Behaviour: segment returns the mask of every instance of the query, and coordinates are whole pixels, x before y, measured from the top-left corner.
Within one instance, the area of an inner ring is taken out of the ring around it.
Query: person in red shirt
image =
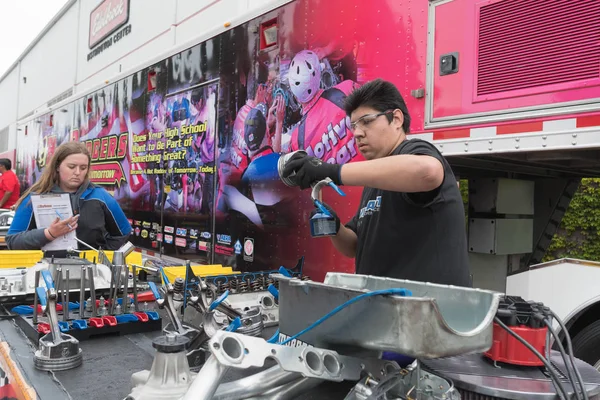
[[[10,209],[18,200],[20,196],[20,184],[16,175],[12,169],[12,163],[10,159],[0,159],[0,209]]]

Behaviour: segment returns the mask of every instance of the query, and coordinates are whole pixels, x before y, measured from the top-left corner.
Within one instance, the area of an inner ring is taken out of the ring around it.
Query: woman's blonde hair
[[[88,176],[91,162],[91,158],[89,152],[84,143],[74,141],[61,144],[56,150],[49,163],[45,168],[39,180],[34,183],[22,196],[15,205],[15,208],[19,206],[25,197],[27,197],[30,193],[41,194],[50,192],[53,187],[59,183],[59,176],[58,169],[62,162],[69,156],[75,154],[83,154],[87,156],[88,160],[88,168],[84,179],[84,183],[88,180]]]

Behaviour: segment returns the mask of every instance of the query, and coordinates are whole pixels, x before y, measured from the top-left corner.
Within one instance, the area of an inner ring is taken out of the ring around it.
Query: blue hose
[[[354,298],[349,300],[337,307],[303,330],[287,339],[279,344],[284,345],[313,329],[337,313],[350,305],[363,299],[369,297],[385,295],[389,295],[412,296],[412,292],[409,290],[396,288],[398,289],[387,289],[375,291],[370,292],[362,294]]]

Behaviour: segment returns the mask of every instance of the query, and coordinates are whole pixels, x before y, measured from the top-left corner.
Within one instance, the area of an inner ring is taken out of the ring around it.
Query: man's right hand
[[[342,185],[340,174],[341,169],[341,165],[324,162],[318,158],[313,156],[309,156],[305,154],[296,153],[287,161],[283,171],[282,176],[292,180],[302,189],[310,188],[312,184],[316,183],[324,179],[329,178],[337,185]]]
[[[53,222],[45,231],[46,238],[51,241],[59,237],[67,234],[72,231],[76,230],[77,226],[77,222],[79,218],[79,214],[74,216],[63,220],[56,218]]]

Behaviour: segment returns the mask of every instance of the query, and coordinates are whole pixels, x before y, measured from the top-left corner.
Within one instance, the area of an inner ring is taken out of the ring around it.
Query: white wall
[[[19,118],[33,110],[45,105],[48,101],[72,87],[74,83],[77,54],[77,39],[78,7],[76,2],[62,17],[40,40],[21,62],[21,77],[19,81]],[[26,77],[26,84],[22,81]]]
[[[17,104],[18,82],[19,78],[18,73],[18,65],[16,65],[0,83],[0,130],[4,128],[16,120],[17,110]]]
[[[78,47],[77,84],[76,92],[80,93],[111,79],[121,72],[124,72],[143,63],[151,58],[161,54],[173,46],[173,38],[170,27],[175,23],[176,13],[176,0],[130,0],[129,22],[120,29],[130,24],[131,32],[126,36],[115,42],[108,48],[88,61],[88,55],[91,51],[88,44],[90,20],[90,13],[102,0],[78,0],[81,7],[79,34],[80,39]]]
[[[17,136],[21,132],[17,131],[17,127],[16,122],[9,124],[8,150],[9,149],[15,149],[17,146]]]
[[[178,0],[177,14],[176,45],[185,44],[206,32],[211,32],[224,27],[225,23],[236,19],[241,14],[247,11],[248,7],[247,0],[202,0],[198,1],[190,0]]]
[[[247,16],[253,17],[260,13],[270,10],[285,4],[293,0],[264,0],[260,1],[252,0],[177,0],[177,19],[176,44],[181,45],[196,39],[205,32],[211,32],[220,28],[221,31],[225,31],[224,24],[228,22],[234,24],[241,18],[246,20],[251,19]]]

